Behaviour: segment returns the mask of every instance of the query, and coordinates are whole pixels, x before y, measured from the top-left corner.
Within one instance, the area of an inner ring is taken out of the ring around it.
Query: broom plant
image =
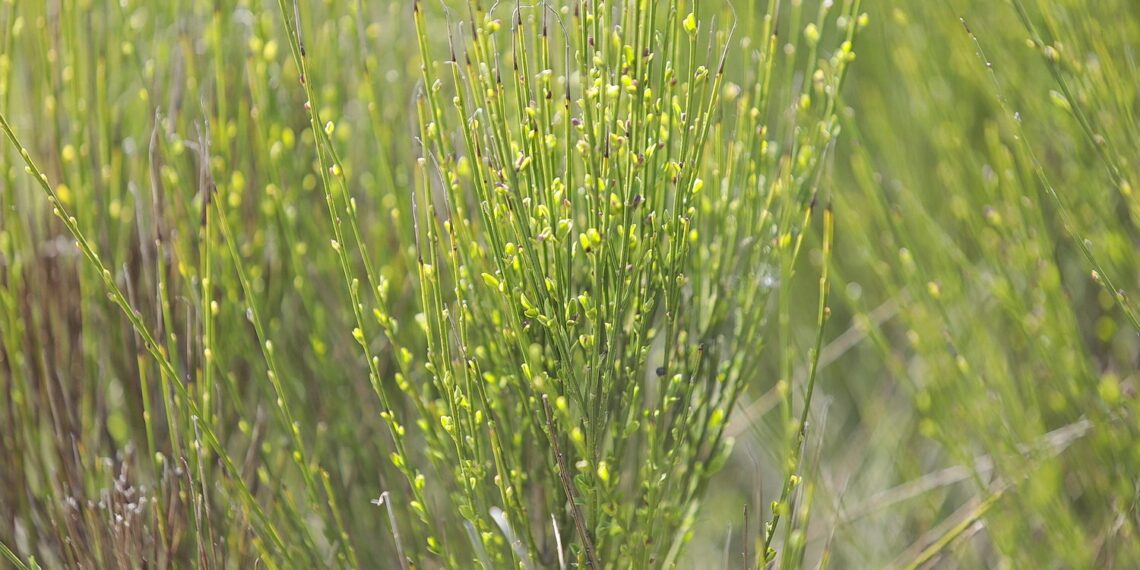
[[[807,429],[828,308],[830,251],[835,232],[828,183],[842,89],[862,17],[858,0],[812,4],[771,0],[738,15],[729,4],[646,0],[446,6],[413,2],[408,30],[377,28],[363,2],[344,7],[278,0],[273,20],[241,3],[185,12],[124,2],[111,13],[83,3],[67,15],[39,6],[20,13],[5,40],[24,49],[23,13],[91,44],[121,38],[114,55],[97,60],[117,89],[136,88],[137,103],[112,103],[73,84],[75,73],[90,73],[83,55],[68,47],[48,109],[64,143],[38,166],[42,132],[27,146],[9,117],[12,61],[4,59],[2,127],[39,196],[26,195],[8,172],[3,203],[28,209],[4,217],[6,258],[4,361],[11,402],[2,449],[27,461],[18,471],[30,494],[3,498],[21,514],[47,509],[54,522],[29,531],[23,515],[2,530],[4,557],[19,567],[166,564],[369,567],[395,560],[401,567],[673,567],[694,535],[702,499],[734,448],[727,421],[748,390],[774,390],[781,396],[780,445],[773,451],[783,484],[752,544],[758,566],[802,556],[807,497],[800,491]],[[34,372],[40,321],[26,321],[21,306],[46,306],[37,284],[72,292],[86,319],[68,333],[87,360],[62,372]],[[381,56],[369,52],[381,37],[413,60],[420,79],[405,101],[379,88]],[[73,278],[35,272],[35,234],[44,228],[74,244],[84,260]],[[143,107],[149,120],[124,122],[127,136],[101,122],[85,126],[72,121],[92,103],[100,118]],[[808,249],[818,252],[806,318],[791,297],[805,285],[795,276]],[[154,25],[175,17],[202,27],[201,45],[183,28],[168,46]],[[104,370],[107,382],[75,388],[82,402],[47,378],[85,378]],[[140,49],[173,57],[172,67],[138,59]],[[67,425],[101,425],[77,443]],[[411,117],[405,134],[390,123],[402,112]],[[101,339],[96,323],[126,323]],[[792,331],[801,320],[811,332],[806,343]],[[360,57],[342,61],[341,45],[353,46]],[[239,75],[227,61],[236,55],[246,61]],[[41,94],[17,91],[18,103]],[[326,216],[297,215],[310,206]]]

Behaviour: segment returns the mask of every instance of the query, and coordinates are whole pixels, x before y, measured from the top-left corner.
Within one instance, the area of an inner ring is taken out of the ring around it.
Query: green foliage
[[[549,3],[311,1],[120,2],[0,2],[0,222],[0,556],[16,567],[721,567],[1130,567],[1140,564],[1137,281],[1140,205],[1137,196],[1140,11],[1131,1],[1021,0],[990,2],[586,0]]]
[[[883,451],[860,464],[865,473],[887,468],[896,488],[883,494],[883,473],[873,478],[855,477],[849,489],[884,500],[877,508],[869,501],[844,541],[876,540],[866,531],[884,522],[901,531],[900,541],[848,553],[835,564],[859,566],[934,560],[951,567],[988,566],[1001,559],[1016,567],[1124,567],[1136,564],[1137,438],[1135,391],[1138,337],[1131,300],[1140,274],[1136,254],[1136,199],[1131,193],[1137,156],[1125,141],[1140,133],[1131,117],[1137,83],[1123,46],[1138,37],[1133,3],[1015,2],[999,5],[971,2],[886,6],[869,30],[850,95],[859,102],[858,116],[845,119],[848,191],[836,193],[836,210],[855,212],[838,231],[836,272],[847,281],[854,321],[878,344],[884,372],[905,391],[902,411],[886,422],[869,421],[851,437]],[[870,387],[851,390],[864,410],[898,405],[899,395],[875,394]],[[897,316],[878,328],[868,309],[885,302]]]

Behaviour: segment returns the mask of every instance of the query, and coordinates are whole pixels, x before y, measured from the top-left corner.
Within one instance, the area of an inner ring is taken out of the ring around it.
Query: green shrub
[[[979,2],[587,0],[557,4],[248,0],[169,2],[0,2],[0,123],[8,140],[0,166],[0,556],[17,567],[720,567],[1131,567],[1139,563],[1137,381],[1137,165],[1140,15],[1131,0]]]

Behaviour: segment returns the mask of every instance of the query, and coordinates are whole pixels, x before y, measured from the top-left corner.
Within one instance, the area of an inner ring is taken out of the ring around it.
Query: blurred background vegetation
[[[1140,124],[1140,4],[1130,0],[864,1],[868,16],[838,111],[842,133],[820,186],[836,217],[831,307],[806,450],[804,567],[1129,568],[1140,566],[1140,338],[1131,297],[1138,292]],[[203,369],[196,330],[215,327],[216,430],[239,455],[236,467],[289,541],[341,519],[365,567],[385,567],[395,548],[386,511],[372,501],[401,482],[390,462],[387,431],[352,334],[354,319],[339,260],[332,254],[313,134],[276,1],[0,0],[0,108],[158,342],[188,370]],[[159,409],[172,399],[153,360],[45,198],[24,173],[17,149],[4,145],[0,166],[0,544],[49,566],[116,559],[113,552],[168,552],[187,565],[208,558],[246,567],[258,554],[248,508],[210,515],[210,501],[187,498],[238,493],[215,473],[168,456],[146,457],[167,440],[202,441],[195,421],[170,421]],[[346,168],[376,266],[390,284],[388,310],[411,329],[418,310],[408,188],[416,178],[415,103],[421,72],[409,1],[300,1],[314,89]],[[738,566],[760,532],[766,504],[780,495],[784,443],[775,390],[779,357],[769,344],[750,363],[772,380],[748,387],[727,425],[735,451],[709,488],[680,567]],[[262,322],[287,381],[271,387],[259,338],[222,236],[200,257],[202,203],[215,183]],[[292,415],[340,501],[327,513],[308,513],[302,484],[281,487],[293,433],[275,414],[279,396],[292,403]],[[814,342],[821,237],[812,235],[794,280],[792,345],[805,356]],[[750,80],[748,20],[765,8],[714,3],[701,9],[738,25],[726,72],[726,90]],[[464,8],[426,4],[433,22],[464,18]],[[214,306],[195,292],[206,274],[223,294]],[[429,39],[444,53],[449,38],[442,33]],[[384,358],[381,373],[394,376],[394,359]]]

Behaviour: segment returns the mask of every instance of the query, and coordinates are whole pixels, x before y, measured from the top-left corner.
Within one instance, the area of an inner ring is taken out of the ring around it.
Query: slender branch
[[[578,533],[582,539],[587,555],[589,566],[597,570],[601,568],[591,539],[585,524],[585,520],[575,497],[572,481],[566,466],[565,457],[557,440],[552,411],[548,396],[544,394],[542,397],[547,427],[547,434],[556,455],[561,481],[568,500],[571,506],[571,515],[575,523]]]

